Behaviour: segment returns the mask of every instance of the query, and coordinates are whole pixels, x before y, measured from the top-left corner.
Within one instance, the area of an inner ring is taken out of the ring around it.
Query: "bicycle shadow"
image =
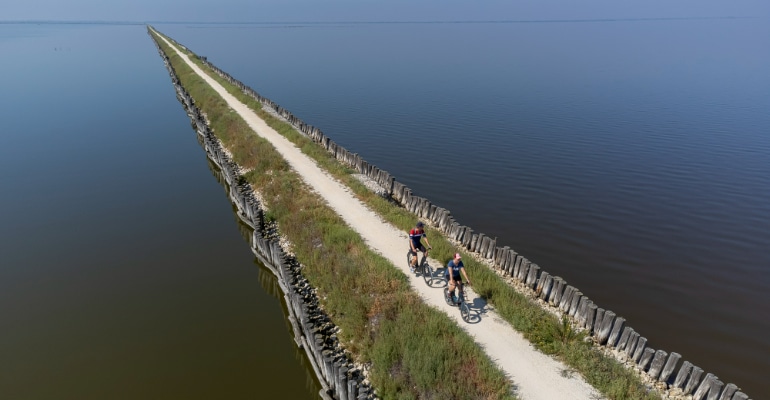
[[[472,324],[476,324],[482,321],[482,316],[486,315],[488,311],[487,302],[483,299],[479,297],[476,297],[469,301],[467,303],[470,311],[467,323]]]
[[[430,274],[431,279],[430,283],[426,283],[429,287],[434,288],[442,288],[446,287],[448,283],[444,277],[445,267],[433,269],[431,275]]]
[[[467,323],[472,324],[476,324],[481,322],[483,316],[488,313],[488,309],[487,302],[483,299],[479,297],[474,297],[472,300],[467,302],[470,311]],[[446,267],[431,268],[430,281],[425,283],[432,288],[444,288],[448,286],[448,282],[445,276]]]

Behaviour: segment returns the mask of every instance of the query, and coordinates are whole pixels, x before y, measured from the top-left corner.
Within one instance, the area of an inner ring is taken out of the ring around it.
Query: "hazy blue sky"
[[[510,0],[260,0],[1,0],[0,5],[0,21],[42,20],[165,21],[239,22],[336,21],[427,21],[474,20],[577,19],[602,18],[656,18],[751,16],[770,17],[770,0],[764,0]]]

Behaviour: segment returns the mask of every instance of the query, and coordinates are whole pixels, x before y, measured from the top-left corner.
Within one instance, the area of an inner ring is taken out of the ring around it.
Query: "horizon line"
[[[290,21],[170,21],[158,20],[36,20],[32,19],[26,20],[0,20],[0,24],[67,24],[124,25],[176,24],[221,25],[277,25],[294,24],[325,25],[342,24],[346,25],[365,24],[496,24],[537,23],[561,23],[594,22],[672,21],[681,20],[705,20],[728,19],[757,19],[763,17],[753,16],[714,16],[710,17],[658,17],[636,18],[596,18],[574,19],[533,19],[511,20],[473,20],[399,21]]]

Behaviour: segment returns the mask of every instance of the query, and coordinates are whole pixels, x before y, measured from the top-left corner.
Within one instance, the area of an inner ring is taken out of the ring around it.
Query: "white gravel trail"
[[[401,268],[410,278],[412,288],[430,305],[446,313],[467,331],[496,364],[506,373],[515,386],[517,396],[524,400],[595,400],[603,397],[576,373],[564,373],[569,369],[564,364],[536,350],[520,333],[515,330],[469,289],[468,294],[471,306],[472,323],[466,323],[460,318],[459,310],[446,304],[441,288],[429,288],[421,278],[410,274],[406,265],[407,234],[386,222],[353,196],[349,189],[320,169],[313,160],[306,156],[292,143],[271,128],[251,110],[224,89],[221,85],[211,78],[169,43],[190,66],[198,74],[221,95],[231,108],[241,115],[251,128],[260,136],[268,140],[311,188],[315,191],[355,230],[360,234],[371,248],[391,261],[396,268]],[[438,260],[430,259],[430,263],[434,268],[443,267]]]

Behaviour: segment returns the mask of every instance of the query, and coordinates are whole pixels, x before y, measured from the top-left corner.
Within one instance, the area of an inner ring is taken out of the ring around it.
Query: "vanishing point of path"
[[[468,295],[471,300],[472,313],[480,317],[477,323],[467,324],[461,318],[457,309],[446,304],[441,288],[429,288],[422,280],[409,273],[405,264],[405,255],[407,248],[407,234],[384,221],[353,196],[349,189],[320,169],[313,160],[306,156],[291,142],[271,128],[251,110],[228,92],[193,63],[173,45],[169,43],[185,62],[213,88],[217,91],[233,110],[239,114],[257,134],[270,142],[310,187],[315,191],[355,230],[360,234],[370,248],[384,256],[409,276],[412,287],[426,303],[446,313],[465,329],[489,356],[508,376],[515,386],[517,395],[524,400],[549,400],[558,399],[591,400],[601,398],[600,394],[576,374],[564,374],[567,366],[536,350],[520,333],[515,330],[470,290]],[[430,262],[435,268],[444,266],[431,258]]]

